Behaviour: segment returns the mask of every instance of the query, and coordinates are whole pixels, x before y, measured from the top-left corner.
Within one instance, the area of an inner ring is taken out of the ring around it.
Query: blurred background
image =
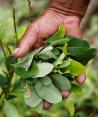
[[[69,101],[65,100],[61,103],[55,105],[47,112],[48,111],[42,113],[44,114],[39,114],[32,109],[28,107],[26,107],[22,100],[21,96],[17,95],[20,97],[18,98],[13,100],[11,103],[13,103],[16,107],[18,114],[19,117],[98,117],[98,70],[98,53],[96,57],[92,63],[91,61],[87,67],[88,68],[87,73],[87,79],[85,83],[82,87],[82,89],[83,91],[80,90],[71,95],[68,100]],[[48,0],[31,0],[31,11],[28,4],[28,0],[0,0],[0,39],[1,39],[4,46],[4,48],[6,52],[7,55],[8,53],[6,47],[9,46],[10,50],[13,51],[15,47],[16,41],[15,28],[14,30],[13,14],[16,18],[17,38],[20,39],[27,27],[30,21],[30,19],[31,15],[33,20],[34,20],[44,11],[47,6],[48,2]],[[81,24],[81,28],[83,32],[83,35],[84,39],[88,40],[91,45],[92,46],[98,48],[98,0],[91,0],[91,2],[87,11],[86,15],[83,20]],[[4,71],[6,71],[4,61],[4,56],[1,47],[0,48],[0,74],[3,74]],[[0,106],[0,117],[6,117],[6,116],[6,113],[1,105]],[[10,111],[12,111],[13,115],[13,117],[17,117],[14,112],[12,108]],[[1,93],[1,89],[0,87],[0,91]],[[11,117],[10,115],[7,117]]]

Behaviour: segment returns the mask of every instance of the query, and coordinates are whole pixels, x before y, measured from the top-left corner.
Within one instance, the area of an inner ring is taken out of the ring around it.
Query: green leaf
[[[0,75],[0,85],[1,87],[4,86],[5,82],[6,84],[7,79],[2,75]]]
[[[16,89],[21,88],[22,79],[17,79],[14,84],[13,89],[13,91],[18,90]]]
[[[65,57],[65,54],[63,52],[56,60],[54,63],[55,66],[57,66],[61,64],[62,64],[63,61]]]
[[[16,73],[17,74],[21,77],[23,78],[27,78],[35,76],[37,74],[38,70],[38,69],[37,65],[34,61],[31,66],[28,70],[27,72],[24,68],[18,67],[14,68],[14,69]]]
[[[37,111],[35,112],[41,113],[39,114],[43,113],[43,101],[41,101],[37,106],[32,109]]]
[[[41,84],[41,82],[37,81],[35,85],[35,89],[38,95],[43,99],[51,103],[57,103],[61,101],[62,99],[61,93],[59,91],[56,87],[52,84],[46,86]]]
[[[63,44],[70,39],[66,38],[64,38],[65,33],[65,29],[64,25],[61,25],[59,28],[58,32],[57,32],[45,42],[49,43],[48,44],[53,46]]]
[[[66,59],[68,60],[61,62],[63,63],[55,68],[65,68],[69,66],[71,62],[71,59]]]
[[[36,107],[42,100],[38,95],[32,87],[31,94],[31,95],[28,99],[26,95],[25,97],[25,93],[24,95],[24,99],[26,104],[27,105],[31,107]]]
[[[75,112],[75,107],[73,103],[69,101],[65,101],[64,105],[68,112],[69,112],[70,116],[71,117],[73,117]]]
[[[3,107],[6,117],[13,117],[14,114],[14,117],[19,117],[19,114],[17,108],[13,105],[7,101],[5,101],[4,105],[4,109]]]
[[[86,47],[90,48],[90,46],[88,42],[88,41],[80,39],[75,37],[69,36],[66,37],[70,39],[68,42],[68,46],[71,47]]]
[[[46,76],[44,77],[39,79],[42,85],[50,85],[52,82],[50,78],[48,77],[50,76]]]
[[[53,36],[48,39],[48,42],[52,42],[56,40],[58,38],[63,38],[65,34],[65,29],[64,25],[61,25],[59,28],[58,32],[56,32]]]
[[[53,70],[54,66],[52,64],[48,63],[38,63],[37,66],[38,66],[38,70],[37,74],[33,77],[31,78],[36,78],[43,77],[47,75]]]
[[[53,51],[53,58],[56,59],[58,58],[56,57],[58,57],[60,53],[58,49],[57,48],[53,48],[52,53]]]
[[[89,61],[90,60],[96,56],[96,49],[94,48],[90,48],[90,47],[89,43],[85,40],[83,40],[73,37],[69,36],[70,39],[68,43],[68,51],[70,56],[74,59],[80,62],[85,65],[85,63],[86,65]]]
[[[67,68],[66,70],[69,70],[72,75],[75,76],[79,76],[83,74],[86,70],[86,67],[84,66],[80,63],[76,61],[71,59],[71,63],[70,64]]]
[[[16,58],[15,60],[12,56],[8,56],[10,57],[7,57],[7,65],[15,64],[17,62]]]
[[[65,91],[71,89],[71,85],[69,81],[65,76],[58,74],[53,74],[50,76],[55,86],[62,91]]]
[[[60,37],[56,38],[56,40],[52,42],[47,42],[50,44],[48,45],[55,46],[59,45],[59,46],[63,44],[64,46],[65,42],[68,42],[69,40],[69,38],[58,38]]]
[[[22,58],[20,58],[16,64],[11,64],[15,67],[13,68],[23,68],[27,71],[29,68],[35,55],[42,49],[42,47],[38,49],[36,49],[32,52],[31,52],[26,56]]]
[[[21,88],[24,93],[24,97],[29,99],[32,95],[32,92],[31,85],[28,84],[24,82],[22,82],[21,87]]]
[[[51,46],[49,46],[45,48],[41,51],[40,52],[38,55],[38,57],[44,60],[47,60],[53,57],[53,52],[52,54],[53,47]]]
[[[84,93],[83,92],[80,86],[79,86],[75,84],[71,84],[72,88],[72,92],[76,94],[74,95],[80,96]]]
[[[86,65],[89,61],[89,60],[93,59],[96,55],[97,51],[95,48],[90,48],[92,49],[88,49],[88,50],[84,52],[85,53],[78,56],[79,57],[74,57],[74,59],[78,61],[84,65]]]
[[[69,55],[75,56],[79,57],[77,56],[84,53],[84,52],[90,48],[90,47],[89,43],[85,40],[83,40],[73,37],[69,36],[70,40],[68,42],[68,51],[70,52]]]
[[[66,42],[63,48],[63,51],[65,55],[66,57],[68,53],[67,50],[67,44]]]

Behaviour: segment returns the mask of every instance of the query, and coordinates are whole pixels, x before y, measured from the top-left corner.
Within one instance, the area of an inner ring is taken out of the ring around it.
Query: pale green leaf
[[[53,47],[51,46],[49,46],[45,48],[41,51],[40,52],[38,55],[38,57],[44,60],[45,60],[49,59],[53,57],[53,51],[52,53]]]
[[[36,78],[43,77],[47,75],[53,70],[54,66],[52,64],[48,63],[38,63],[37,66],[38,66],[38,70],[37,74],[33,77],[31,78]]]
[[[41,82],[37,81],[35,85],[35,89],[38,95],[43,99],[51,103],[57,103],[61,101],[62,100],[62,96],[58,89],[52,84],[46,86],[41,84]]]
[[[74,60],[73,59],[67,69],[68,70],[69,70],[71,74],[75,76],[79,76],[83,74],[86,70],[86,67],[84,66],[80,63]]]
[[[64,76],[59,74],[53,74],[50,76],[53,81],[54,85],[59,89],[62,91],[63,91],[71,89],[71,85],[69,80]]]
[[[57,66],[56,68],[65,68],[69,66],[71,62],[71,59],[68,59],[64,61],[63,60],[62,64]]]
[[[43,101],[41,101],[37,106],[32,109],[39,113],[42,114],[43,112]]]
[[[54,63],[55,66],[62,64],[63,61],[65,57],[65,54],[63,52],[57,59]]]
[[[36,49],[28,54],[27,56],[20,58],[16,64],[11,64],[15,67],[14,68],[20,67],[18,68],[25,68],[23,69],[28,70],[31,64],[34,57],[43,47],[42,47],[38,49]]]
[[[50,76],[46,76],[44,77],[39,79],[42,85],[50,85],[52,82],[50,78],[48,77]]]
[[[16,117],[19,117],[19,114],[17,108],[12,104],[7,101],[5,101],[4,105],[4,109],[3,107],[6,117],[14,117],[12,116]]]
[[[28,99],[26,95],[25,97],[25,93],[24,95],[24,99],[26,104],[27,105],[31,107],[36,107],[42,100],[38,95],[32,87],[31,91],[31,95]]]

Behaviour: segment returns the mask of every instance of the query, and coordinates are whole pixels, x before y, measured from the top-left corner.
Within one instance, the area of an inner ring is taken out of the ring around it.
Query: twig
[[[7,91],[9,91],[9,87],[11,82],[13,73],[11,72],[8,66],[7,59],[4,49],[1,39],[0,40],[0,44],[5,58],[5,62],[8,73],[8,77],[7,86]]]
[[[16,24],[16,17],[15,12],[15,8],[13,8],[13,17],[14,25],[14,29],[16,40],[16,46],[18,42],[18,37]]]
[[[7,65],[7,59],[4,49],[1,39],[0,40],[0,44],[5,58],[6,67]]]
[[[28,4],[30,17],[30,21],[32,22],[32,11],[31,0],[28,0]]]

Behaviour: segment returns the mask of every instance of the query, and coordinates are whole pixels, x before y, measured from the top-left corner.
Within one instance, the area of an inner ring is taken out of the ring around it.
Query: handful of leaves
[[[83,65],[86,65],[89,61],[90,60],[95,57],[96,53],[96,49],[94,48],[90,48],[90,47],[89,43],[85,40],[82,40],[74,37],[68,36],[65,35],[64,25],[61,25],[58,32],[57,32],[45,42],[44,46],[34,50],[26,56],[22,58],[20,58],[16,64],[13,64],[15,72],[20,76],[20,80],[22,81],[21,85],[24,92],[24,100],[27,105],[31,107],[35,107],[36,108],[40,106],[42,109],[43,107],[43,101],[45,101],[48,103],[55,104],[62,101],[62,97],[63,97],[61,93],[63,91],[72,91],[72,87],[79,87],[75,81],[75,79],[78,75],[79,76],[86,72],[86,67]]]

